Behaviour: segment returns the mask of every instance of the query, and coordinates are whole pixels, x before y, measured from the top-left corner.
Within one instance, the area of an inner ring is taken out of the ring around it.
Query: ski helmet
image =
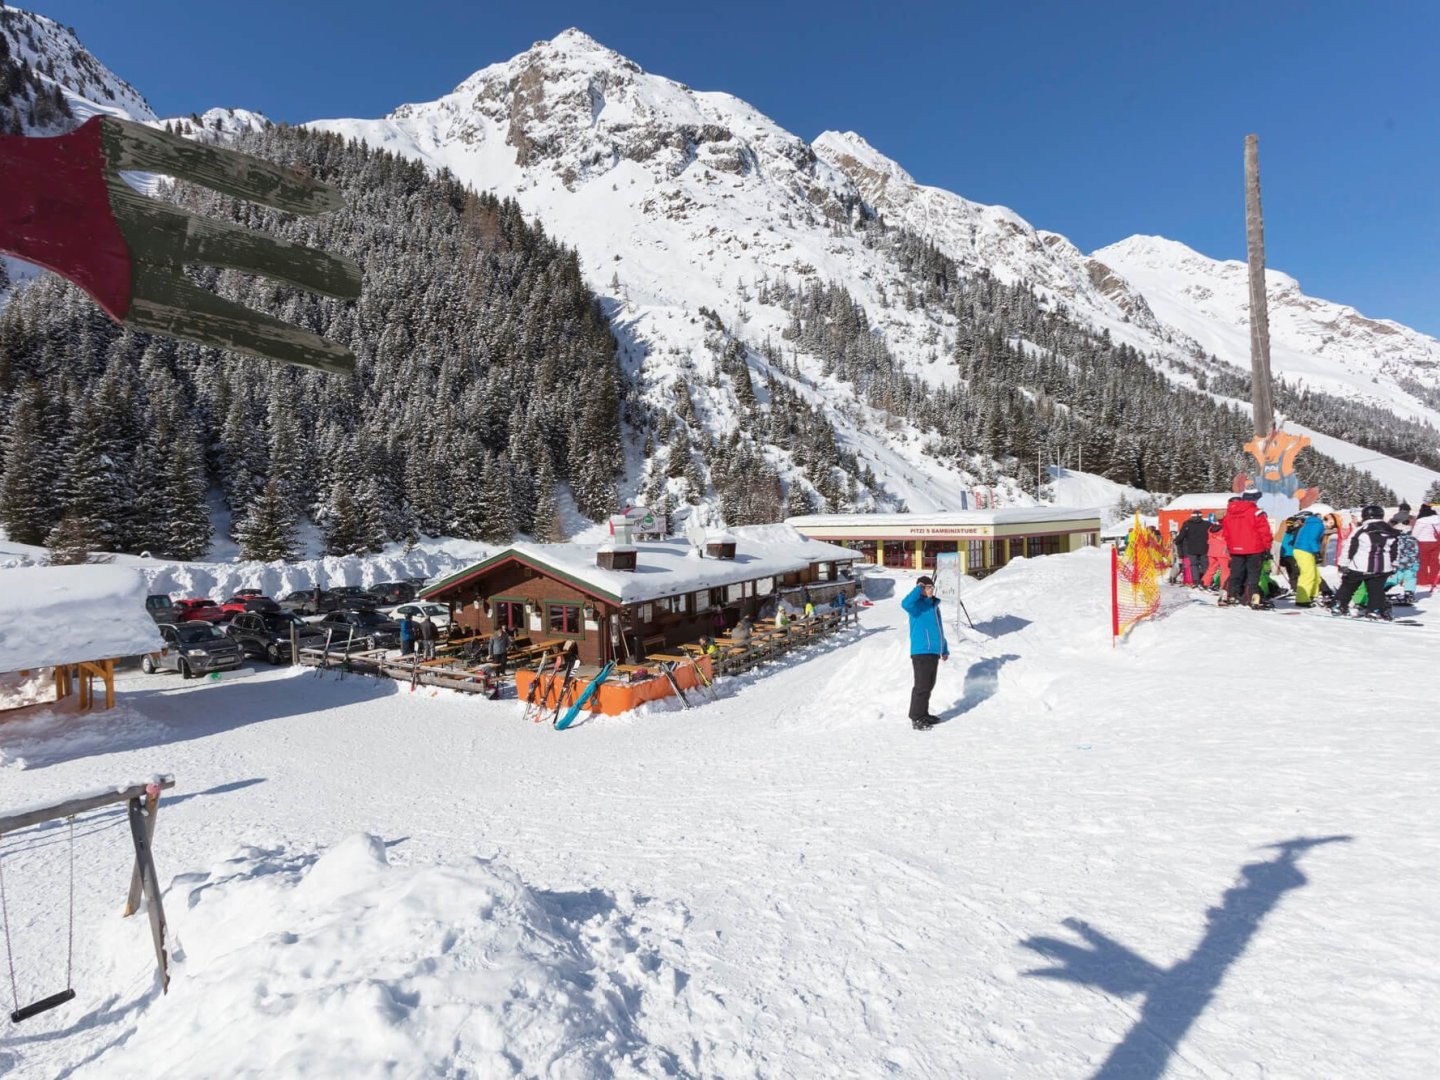
[[[1384,512],[1380,506],[1372,504],[1364,507],[1361,512],[1361,520],[1378,520],[1383,518]]]

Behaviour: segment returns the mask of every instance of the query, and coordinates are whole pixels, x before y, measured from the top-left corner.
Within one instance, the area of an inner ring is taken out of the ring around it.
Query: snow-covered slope
[[[75,826],[74,1000],[0,1038],[0,1074],[21,1078],[287,1077],[1035,1077],[1430,1077],[1439,1054],[1440,924],[1434,909],[1437,727],[1419,717],[1413,678],[1432,662],[1440,631],[1220,610],[1172,589],[1165,617],[1112,648],[1103,551],[1016,561],[964,594],[978,631],[958,630],[931,703],[946,723],[920,734],[906,721],[911,675],[901,603],[916,575],[877,570],[860,627],[718,684],[719,696],[683,711],[673,698],[560,732],[522,720],[520,703],[254,664],[213,681],[123,673],[118,709],[94,717],[42,708],[0,723],[0,813],[168,771],[154,847],[172,947],[170,993],[159,994],[147,921],[117,914],[132,860],[121,807],[81,815]],[[61,822],[0,838],[21,1000],[60,989],[67,949],[66,826]],[[1256,657],[1323,656],[1331,701],[1296,709],[1292,687]],[[1249,707],[1217,708],[1214,671],[1226,671],[1226,695]]]
[[[1440,341],[1392,321],[1367,318],[1349,306],[1306,296],[1293,276],[1267,268],[1266,281],[1273,373],[1293,385],[1373,403],[1398,414],[1440,425],[1440,412],[1428,407],[1398,385],[1397,379],[1410,378],[1430,387],[1440,386]],[[1160,320],[1198,342],[1209,354],[1249,371],[1248,267],[1243,261],[1211,259],[1178,242],[1155,236],[1134,236],[1094,252],[1092,258],[1114,269],[1137,289]]]

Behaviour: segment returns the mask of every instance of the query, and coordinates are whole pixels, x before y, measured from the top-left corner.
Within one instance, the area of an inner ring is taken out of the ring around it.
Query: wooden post
[[[128,813],[132,837],[136,852],[136,864],[147,903],[147,907],[162,988],[162,992],[168,992],[168,960],[165,948],[165,935],[166,925],[150,845],[150,832],[153,828],[153,813],[148,822],[143,814],[140,796],[129,799]],[[153,789],[158,800],[158,786],[152,785],[146,791],[147,802]]]
[[[1249,282],[1250,334],[1252,377],[1252,397],[1254,433],[1264,440],[1274,431],[1271,379],[1263,228],[1258,163],[1258,136],[1250,134],[1245,139],[1246,224]]]
[[[145,834],[147,848],[153,848],[153,839],[158,811],[159,787],[146,787],[144,808],[146,813]],[[133,866],[131,882],[125,906],[122,913],[123,917],[128,917],[138,910],[143,885],[140,861],[138,857]]]

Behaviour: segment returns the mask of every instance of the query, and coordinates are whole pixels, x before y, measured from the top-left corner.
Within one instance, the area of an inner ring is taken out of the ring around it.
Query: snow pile
[[[0,673],[67,663],[130,656],[157,650],[163,646],[157,628],[145,609],[146,584],[144,576],[126,566],[86,565],[12,568],[0,572]]]
[[[414,867],[390,865],[384,840],[370,834],[352,834],[325,852],[245,847],[202,872],[179,875],[170,887],[167,912],[175,943],[170,992],[145,1013],[124,1046],[100,1058],[94,1068],[109,1077],[151,1076],[156,1061],[181,1062],[191,1076],[594,1076],[617,1069],[639,1075],[666,1075],[666,1058],[645,1046],[640,1026],[652,999],[662,1004],[675,995],[675,971],[629,938],[622,906],[633,898],[590,898],[588,910],[566,912],[564,898],[531,890],[513,870],[483,858]]]

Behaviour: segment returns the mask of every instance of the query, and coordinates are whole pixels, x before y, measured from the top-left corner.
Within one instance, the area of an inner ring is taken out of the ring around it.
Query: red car
[[[230,617],[231,613],[225,611],[208,598],[192,598],[175,601],[174,610],[175,622],[200,621],[218,623]]]
[[[280,606],[273,600],[257,593],[247,591],[237,593],[229,598],[220,606],[222,611],[229,615],[251,612],[277,612],[281,610]]]

